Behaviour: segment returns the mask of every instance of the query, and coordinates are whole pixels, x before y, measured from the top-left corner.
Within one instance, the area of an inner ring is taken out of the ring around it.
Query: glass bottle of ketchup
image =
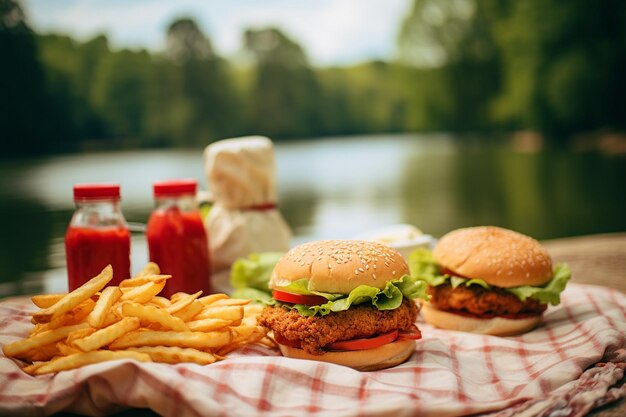
[[[116,285],[122,280],[130,277],[130,233],[120,207],[120,186],[116,184],[76,184],[73,190],[76,208],[65,236],[66,257],[68,272],[68,285],[70,291],[76,288],[97,275],[110,263],[113,268],[113,278],[108,285]]]
[[[158,264],[162,274],[168,274],[172,275],[161,294],[168,297],[177,292],[193,293],[202,290],[205,295],[211,292],[210,277],[210,266],[207,236],[196,199],[197,181],[192,179],[183,179],[179,180],[161,181],[153,183],[153,190],[156,206],[149,219],[146,232],[148,243],[150,260]]]

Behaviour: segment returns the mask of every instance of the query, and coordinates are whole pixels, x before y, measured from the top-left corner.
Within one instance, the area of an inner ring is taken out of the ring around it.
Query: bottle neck
[[[198,204],[194,194],[185,194],[181,195],[163,196],[155,197],[156,209],[159,210],[166,210],[170,208],[177,208],[181,211],[186,212],[194,211],[198,210]]]
[[[71,221],[71,226],[78,227],[109,227],[113,226],[120,227],[127,227],[126,222],[122,213],[119,199],[104,199],[102,200],[75,200],[76,209]]]

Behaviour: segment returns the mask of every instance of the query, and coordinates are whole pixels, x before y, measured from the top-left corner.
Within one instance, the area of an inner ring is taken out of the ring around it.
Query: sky
[[[39,32],[68,34],[79,40],[85,40],[101,33],[106,33],[112,46],[116,48],[147,48],[155,52],[164,48],[166,27],[177,17],[192,16],[208,36],[219,53],[227,57],[236,55],[241,49],[241,39],[244,29],[277,26],[294,40],[302,45],[313,63],[317,65],[344,65],[374,59],[388,59],[394,56],[397,35],[401,22],[411,6],[413,0],[189,0],[21,0],[32,28]]]

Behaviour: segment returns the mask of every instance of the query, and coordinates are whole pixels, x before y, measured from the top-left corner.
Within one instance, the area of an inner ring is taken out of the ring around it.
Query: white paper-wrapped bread
[[[254,252],[277,251],[287,251],[290,245],[291,231],[276,206],[276,194],[275,162],[272,142],[268,138],[259,136],[250,136],[219,141],[207,146],[204,153],[206,178],[214,201],[214,205],[205,222],[209,240],[212,268],[214,272],[228,269],[236,259]]]

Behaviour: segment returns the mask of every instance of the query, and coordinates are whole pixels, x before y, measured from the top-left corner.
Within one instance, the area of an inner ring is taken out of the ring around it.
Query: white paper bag
[[[219,141],[207,146],[204,153],[206,179],[215,203],[205,221],[210,247],[212,270],[216,272],[226,269],[238,258],[246,256],[253,252],[276,251],[287,251],[290,245],[291,231],[276,206],[275,162],[272,142],[268,138],[259,136],[250,136]]]

